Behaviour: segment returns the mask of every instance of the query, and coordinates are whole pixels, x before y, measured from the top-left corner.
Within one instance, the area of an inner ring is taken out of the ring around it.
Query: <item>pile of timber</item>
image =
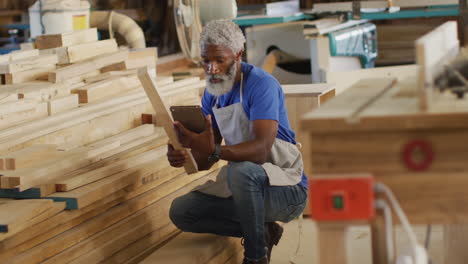
[[[162,127],[158,127],[158,119],[136,75],[137,68],[146,67],[156,76],[156,49],[126,50],[117,47],[114,40],[98,41],[95,28],[67,34],[40,36],[35,44],[36,49],[20,51],[1,57],[0,68],[7,84],[0,85],[0,90],[4,95],[0,101],[0,250],[1,263],[137,263],[179,232],[168,217],[168,210],[173,199],[216,176],[220,163],[210,170],[188,175],[183,168],[174,168],[169,165],[166,156],[168,138]],[[172,77],[158,75],[155,81],[166,105],[199,104],[204,81],[197,77],[174,81]],[[154,116],[154,121],[143,123],[143,114]]]

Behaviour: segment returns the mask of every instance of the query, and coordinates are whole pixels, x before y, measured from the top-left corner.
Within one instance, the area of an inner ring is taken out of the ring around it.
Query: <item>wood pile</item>
[[[0,69],[6,83],[0,86],[0,237],[0,263],[136,263],[150,254],[164,242],[180,232],[169,220],[168,211],[172,200],[207,180],[215,177],[221,163],[210,170],[189,175],[181,168],[171,168],[166,157],[168,139],[155,114],[156,124],[142,124],[142,113],[154,114],[151,105],[136,74],[139,67],[147,67],[156,78],[157,56],[155,47],[135,51],[118,48],[113,40],[98,40],[92,36],[96,31],[91,29],[70,34],[41,36],[35,46],[41,49],[23,50],[1,57]],[[201,91],[206,83],[198,77],[175,81],[172,77],[158,74],[156,80],[159,92],[166,105],[199,104]]]

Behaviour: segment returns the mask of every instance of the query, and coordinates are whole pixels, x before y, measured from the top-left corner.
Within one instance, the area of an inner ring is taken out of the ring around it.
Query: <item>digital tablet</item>
[[[203,132],[205,129],[205,118],[202,110],[200,106],[196,105],[191,105],[189,106],[171,106],[170,111],[174,120],[175,121],[179,121],[186,128],[194,132],[199,133]]]

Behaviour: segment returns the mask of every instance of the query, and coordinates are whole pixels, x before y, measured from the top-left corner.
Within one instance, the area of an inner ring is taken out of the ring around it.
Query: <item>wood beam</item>
[[[184,165],[185,170],[190,174],[198,171],[197,165],[189,150],[183,148],[178,139],[173,127],[173,121],[171,116],[167,107],[163,101],[155,85],[148,72],[148,68],[143,68],[138,70],[138,76],[144,88],[146,93],[152,104],[154,109],[159,117],[158,118],[165,130],[173,146],[177,150],[185,150],[189,158]]]

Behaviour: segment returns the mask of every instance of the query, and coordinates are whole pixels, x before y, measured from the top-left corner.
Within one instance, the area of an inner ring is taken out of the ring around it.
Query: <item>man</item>
[[[207,86],[202,99],[202,106],[206,119],[206,128],[204,132],[197,134],[186,129],[178,122],[173,123],[183,146],[190,149],[200,169],[208,169],[219,159],[228,160],[229,164],[222,168],[215,182],[208,182],[189,193],[174,200],[170,210],[170,216],[173,223],[183,231],[199,233],[211,233],[225,236],[244,237],[244,264],[268,264],[273,245],[278,243],[283,230],[275,221],[288,222],[301,214],[305,206],[307,197],[307,181],[303,172],[302,156],[296,146],[295,135],[289,125],[282,88],[272,76],[257,67],[241,62],[245,38],[237,25],[227,20],[216,20],[208,23],[203,29],[200,40],[202,63],[206,74]],[[167,153],[170,164],[175,167],[182,167],[187,157],[182,151],[177,151],[169,144]],[[222,138],[226,144],[221,146]]]

